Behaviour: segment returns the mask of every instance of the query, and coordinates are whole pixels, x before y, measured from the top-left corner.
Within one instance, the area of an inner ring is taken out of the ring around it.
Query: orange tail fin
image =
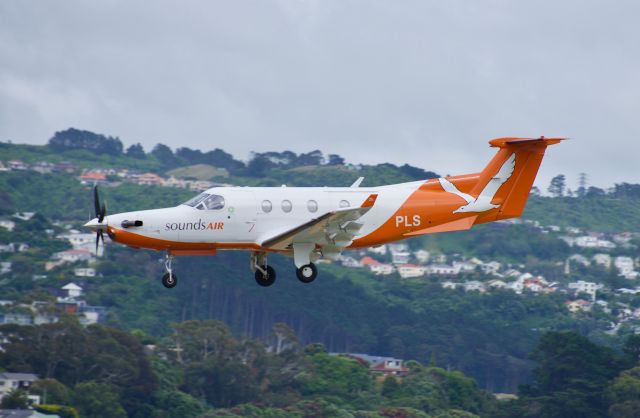
[[[482,193],[491,181],[497,181],[500,176],[508,175],[508,179],[499,188],[492,199],[492,203],[500,206],[497,212],[479,217],[476,223],[480,223],[495,220],[517,217],[522,214],[547,146],[558,143],[567,138],[549,138],[541,137],[536,139],[508,137],[509,138],[499,138],[489,141],[490,145],[500,149],[494,157],[480,174],[478,181],[471,191],[472,195],[476,196]],[[515,156],[515,165],[513,166],[512,155]]]

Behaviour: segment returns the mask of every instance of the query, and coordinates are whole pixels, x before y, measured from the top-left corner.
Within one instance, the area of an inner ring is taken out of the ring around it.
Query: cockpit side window
[[[195,207],[204,200],[211,195],[206,193],[202,193],[184,203],[184,205]]]
[[[205,200],[204,199],[204,204],[208,210],[219,210],[225,207],[225,201],[223,196],[217,195],[211,195]]]

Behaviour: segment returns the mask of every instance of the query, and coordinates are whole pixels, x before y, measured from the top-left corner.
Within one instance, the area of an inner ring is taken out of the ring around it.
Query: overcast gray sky
[[[480,170],[493,153],[485,141],[498,136],[570,136],[573,140],[549,149],[537,183],[545,188],[551,176],[564,172],[573,183],[582,170],[590,175],[590,183],[603,187],[621,181],[640,182],[639,158],[640,144],[640,1],[476,1],[378,0],[134,1],[130,0],[74,1],[4,1],[0,2],[0,140],[43,145],[55,131],[72,126],[120,137],[126,145],[140,141],[148,150],[157,142],[206,150],[219,147],[246,161],[251,151],[283,150],[336,152],[354,163],[408,163],[448,175]]]

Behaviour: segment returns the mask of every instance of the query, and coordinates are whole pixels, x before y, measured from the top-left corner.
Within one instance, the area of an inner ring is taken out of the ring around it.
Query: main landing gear
[[[167,288],[174,288],[177,284],[177,278],[173,272],[171,267],[173,256],[168,253],[165,258],[165,267],[167,271],[162,278],[162,284]]]
[[[276,280],[276,270],[267,263],[267,254],[262,252],[254,252],[251,256],[250,266],[254,274],[255,279],[258,285],[265,287],[273,285]],[[303,283],[310,283],[314,281],[318,274],[318,270],[313,262],[309,262],[296,269],[296,277]]]
[[[316,278],[318,273],[318,270],[314,263],[310,262],[309,264],[304,265],[301,267],[296,269],[296,274],[298,279],[303,283],[309,283],[313,282]]]

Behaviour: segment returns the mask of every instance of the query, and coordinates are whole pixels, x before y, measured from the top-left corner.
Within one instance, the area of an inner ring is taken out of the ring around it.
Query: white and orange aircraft
[[[375,246],[419,235],[470,229],[473,225],[520,216],[524,207],[547,146],[557,143],[566,138],[509,138],[492,139],[489,144],[499,150],[484,170],[478,173],[375,187],[360,187],[362,177],[349,187],[214,187],[176,207],[122,213],[106,216],[104,204],[100,205],[97,188],[94,188],[95,218],[84,225],[97,232],[96,247],[105,230],[113,241],[132,247],[166,251],[166,272],[161,281],[169,289],[178,283],[170,263],[174,256],[215,255],[218,250],[245,250],[251,252],[250,267],[259,286],[270,286],[276,281],[276,271],[266,262],[269,253],[282,253],[293,257],[298,279],[307,284],[317,277],[317,268],[313,262],[322,257],[335,259],[343,250]]]

